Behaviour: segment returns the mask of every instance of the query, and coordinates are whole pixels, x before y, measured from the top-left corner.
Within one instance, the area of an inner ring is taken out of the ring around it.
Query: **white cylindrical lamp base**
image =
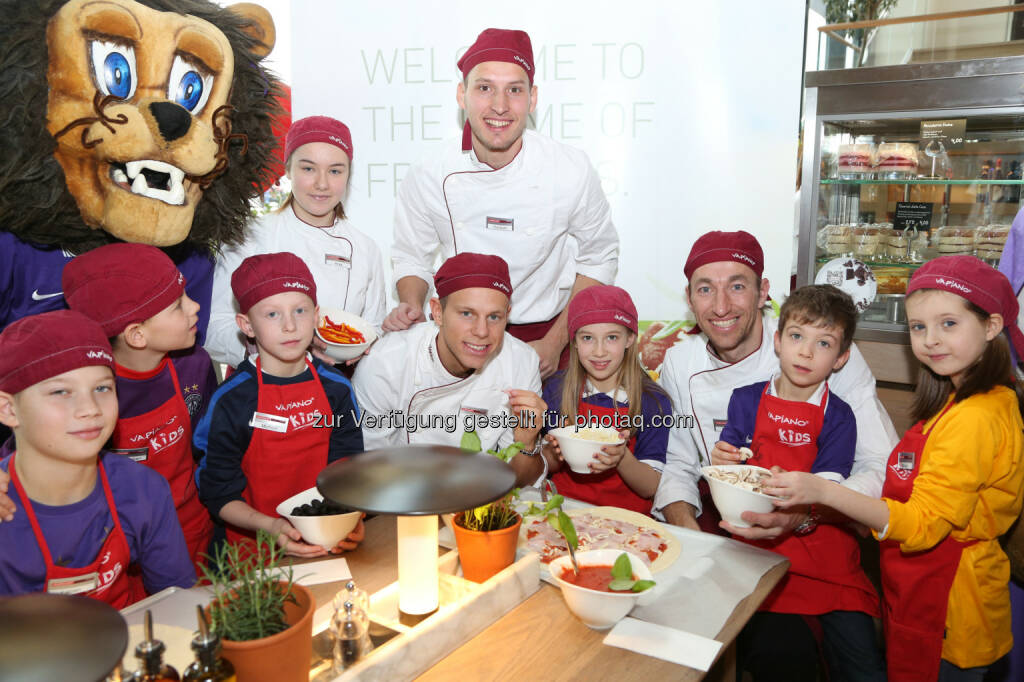
[[[399,583],[399,611],[410,616],[425,616],[437,610],[439,603],[438,547],[438,519],[436,515],[423,516],[397,516],[398,571]]]

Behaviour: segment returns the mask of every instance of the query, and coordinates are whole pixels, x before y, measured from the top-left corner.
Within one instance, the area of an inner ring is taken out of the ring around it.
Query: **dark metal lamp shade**
[[[468,453],[455,447],[426,445],[388,448],[369,451],[328,465],[317,477],[317,487],[324,496],[338,504],[369,513],[405,515],[434,515],[470,509],[499,499],[514,487],[516,475],[509,465],[486,453]]]

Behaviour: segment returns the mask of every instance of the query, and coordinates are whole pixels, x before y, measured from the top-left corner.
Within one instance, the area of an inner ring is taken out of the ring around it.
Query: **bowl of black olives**
[[[286,518],[301,534],[305,542],[331,550],[355,528],[361,516],[361,512],[343,507],[325,499],[315,486],[284,500],[279,504],[276,510],[278,514]]]

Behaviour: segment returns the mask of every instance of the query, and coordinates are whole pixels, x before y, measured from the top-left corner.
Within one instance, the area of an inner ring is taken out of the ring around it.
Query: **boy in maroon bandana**
[[[171,586],[192,587],[195,576],[166,482],[159,474],[124,457],[101,450],[117,423],[118,406],[114,386],[112,349],[100,326],[80,313],[66,310],[26,317],[9,325],[0,336],[0,422],[14,429],[16,451],[0,460],[0,470],[11,477],[8,490],[18,510],[13,519],[0,525],[0,596],[42,591],[60,594],[83,594],[122,609],[147,595]]]
[[[253,337],[258,353],[242,362],[235,373],[218,388],[194,438],[195,447],[203,453],[198,472],[200,500],[227,525],[227,541],[251,543],[255,530],[262,528],[272,533],[288,554],[308,557],[326,554],[324,548],[304,542],[299,532],[275,512],[279,502],[314,485],[316,476],[329,462],[364,451],[351,384],[340,372],[308,354],[317,321],[316,285],[305,263],[290,252],[255,255],[244,260],[232,276],[232,289],[239,304],[238,326],[247,337]],[[364,535],[361,522],[348,538],[340,542],[336,550],[353,549]]]
[[[199,305],[185,293],[185,279],[168,256],[155,247],[141,244],[120,243],[103,246],[74,258],[64,269],[62,277],[63,290],[69,306],[96,321],[111,340],[119,406],[118,423],[111,438],[112,451],[142,463],[163,475],[169,482],[179,520],[194,562],[202,564],[214,531],[210,516],[199,500],[194,478],[195,464],[191,443],[193,428],[198,423],[217,384],[210,356],[196,343]]]

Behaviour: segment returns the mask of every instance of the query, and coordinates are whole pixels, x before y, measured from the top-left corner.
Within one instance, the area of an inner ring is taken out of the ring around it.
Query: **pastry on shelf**
[[[885,237],[885,248],[886,256],[891,259],[905,259],[908,254],[910,240],[906,232],[902,231],[890,230]]]
[[[876,171],[881,174],[886,175],[893,173],[908,175],[913,175],[917,173],[918,163],[918,147],[916,143],[900,143],[887,142],[879,145],[877,156]]]
[[[910,275],[912,274],[913,268],[902,266],[875,266],[871,269],[874,273],[877,283],[877,294],[905,294]]]
[[[940,255],[973,254],[975,249],[975,228],[965,227],[946,227],[937,230],[933,245]]]
[[[854,255],[862,259],[873,260],[881,253],[882,236],[880,227],[873,225],[861,225],[853,228],[851,238]]]
[[[817,236],[817,243],[820,249],[828,255],[839,255],[852,253],[851,238],[852,228],[848,225],[827,225],[820,230]]]
[[[975,248],[977,257],[988,261],[997,261],[1001,258],[1009,233],[1011,226],[1006,224],[994,224],[978,228],[975,232]]]
[[[862,174],[869,173],[873,170],[874,160],[874,144],[844,144],[839,146],[838,167],[838,172],[841,176],[853,174]]]

